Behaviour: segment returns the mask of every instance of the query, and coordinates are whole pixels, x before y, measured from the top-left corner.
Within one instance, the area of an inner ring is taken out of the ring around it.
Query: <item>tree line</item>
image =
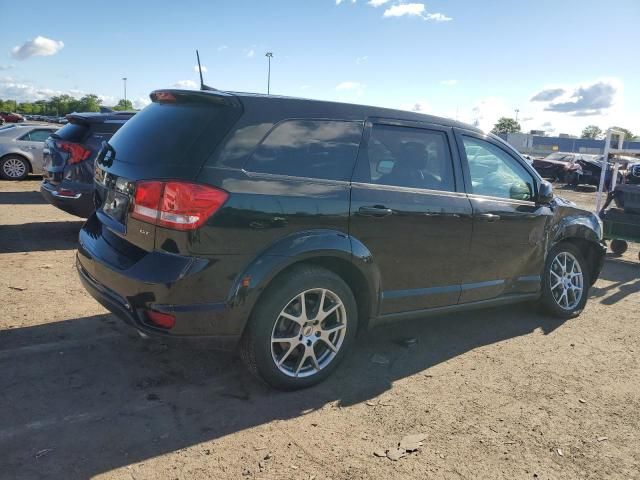
[[[0,99],[0,111],[9,112],[15,112],[28,115],[63,116],[69,113],[76,112],[99,112],[103,102],[96,94],[87,94],[80,98],[76,98],[66,94],[64,95],[54,96],[46,100],[40,100],[33,102],[18,102],[14,100],[6,99]],[[114,110],[133,110],[132,101],[122,99],[114,106],[108,107]]]
[[[521,132],[521,126],[515,119],[507,117],[501,117],[496,123],[491,131],[494,134],[516,133]],[[581,138],[590,139],[604,139],[606,132],[596,125],[589,125],[582,130]],[[620,127],[611,127],[623,132],[627,141],[631,140],[636,137],[630,130]]]

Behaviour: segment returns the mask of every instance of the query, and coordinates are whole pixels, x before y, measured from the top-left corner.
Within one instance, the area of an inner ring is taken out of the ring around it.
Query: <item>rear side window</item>
[[[81,143],[84,139],[89,129],[86,125],[79,124],[73,123],[68,123],[56,132],[56,138],[72,142]]]
[[[369,171],[370,179],[364,180],[376,184],[443,191],[455,191],[455,186],[452,159],[446,134],[440,131],[400,126],[382,125],[375,124],[373,128],[366,153],[369,161]]]
[[[362,134],[363,122],[323,120],[287,120],[277,125],[257,149],[247,164],[246,169],[253,172],[332,180],[350,180]]]
[[[205,102],[201,103],[185,103],[167,104],[153,103],[135,115],[115,133],[109,142],[116,152],[116,159],[120,161],[141,164],[184,165],[203,162],[203,156],[211,152],[227,132],[238,115],[234,108]]]

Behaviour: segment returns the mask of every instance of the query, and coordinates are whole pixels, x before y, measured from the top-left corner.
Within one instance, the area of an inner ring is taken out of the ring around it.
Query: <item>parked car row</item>
[[[8,112],[0,111],[0,125],[7,123],[17,123],[22,122],[26,119],[23,116],[17,113]]]
[[[602,170],[602,155],[598,155],[564,152],[555,152],[541,159],[537,159],[533,160],[533,166],[542,177],[550,179],[554,181],[560,181],[572,185],[584,184],[598,186]],[[612,163],[608,162],[606,175],[608,179],[612,177],[614,168]],[[617,182],[621,182],[624,176],[622,172],[618,172],[618,177]]]

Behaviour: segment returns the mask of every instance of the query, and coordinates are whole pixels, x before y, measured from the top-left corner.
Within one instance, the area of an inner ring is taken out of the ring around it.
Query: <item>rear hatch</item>
[[[152,219],[138,213],[154,209],[142,206],[143,195],[163,194],[166,185],[168,191],[176,192],[174,187],[195,182],[201,167],[242,113],[241,103],[234,96],[220,92],[171,90],[164,90],[151,93],[152,103],[126,123],[104,146],[98,155],[95,170],[95,195],[96,213],[101,223],[111,232],[126,242],[148,251],[154,250],[156,229],[161,227]],[[175,245],[184,244],[187,232],[175,229]],[[138,210],[132,215],[137,191],[138,197]],[[109,242],[117,249],[122,251],[117,242]]]
[[[76,145],[81,145],[89,134],[90,129],[88,123],[79,119],[75,118],[48,138],[45,142],[43,153],[43,177],[45,181],[54,185],[58,185],[63,179],[64,169],[68,161],[74,153],[71,148],[64,146],[69,144]],[[78,159],[87,154],[78,149],[75,154]]]

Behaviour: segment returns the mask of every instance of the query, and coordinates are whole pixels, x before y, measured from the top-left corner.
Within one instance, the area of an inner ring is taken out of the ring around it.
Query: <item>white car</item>
[[[43,149],[47,138],[60,127],[37,124],[30,124],[18,123],[0,127],[0,178],[7,180],[21,180],[27,177],[29,173],[41,174],[43,165]]]

